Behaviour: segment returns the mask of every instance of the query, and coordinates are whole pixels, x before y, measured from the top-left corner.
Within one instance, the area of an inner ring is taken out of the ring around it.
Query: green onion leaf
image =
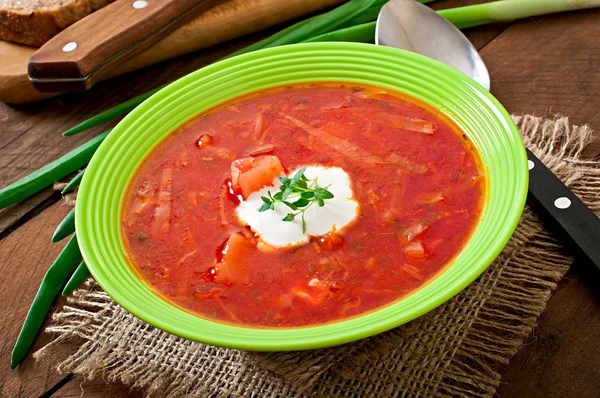
[[[79,185],[83,177],[85,171],[85,167],[74,177],[73,177],[61,192],[62,195],[64,195],[68,192],[72,190]]]
[[[75,232],[75,208],[73,208],[65,217],[58,226],[55,231],[51,239],[53,243],[57,242],[65,238]]]
[[[84,282],[90,275],[89,269],[87,268],[86,264],[82,261],[69,280],[63,290],[62,295],[66,296],[69,294]]]
[[[133,98],[114,107],[87,120],[63,133],[64,136],[70,136],[112,120],[120,116],[128,113],[148,98],[167,85],[163,85]]]

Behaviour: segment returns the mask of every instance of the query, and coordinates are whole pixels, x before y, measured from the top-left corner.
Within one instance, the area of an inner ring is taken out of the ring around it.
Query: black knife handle
[[[529,191],[528,200],[536,213],[548,226],[551,231],[566,241],[567,245],[578,251],[573,255],[582,254],[600,269],[600,219],[531,152],[527,149],[528,163],[530,172],[529,177]]]

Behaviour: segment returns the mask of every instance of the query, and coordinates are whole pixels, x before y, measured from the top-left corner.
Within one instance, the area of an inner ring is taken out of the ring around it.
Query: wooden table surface
[[[511,113],[543,115],[566,114],[574,124],[587,124],[600,132],[600,10],[588,10],[558,15],[538,17],[511,23],[469,29],[466,33],[479,50],[489,69],[493,93]],[[550,300],[537,328],[503,371],[502,384],[498,392],[500,397],[600,397],[600,274],[588,264],[580,263],[574,265]],[[0,211],[0,285],[3,294],[0,304],[0,397],[38,397],[65,378],[54,370],[54,365],[71,347],[55,348],[51,354],[36,364],[30,356],[14,373],[8,370],[11,350],[43,275],[65,243],[51,244],[50,238],[56,226],[69,210],[58,194],[49,189],[24,202]],[[109,126],[102,126],[72,137],[62,137],[60,133],[91,116],[138,94],[188,73],[257,38],[249,38],[219,48],[190,55],[101,84],[85,94],[71,94],[25,106],[10,106],[0,102],[0,186],[4,186],[26,175],[81,144]],[[63,386],[54,396],[67,397],[135,397],[143,395],[120,385],[105,385],[102,380],[86,381],[76,378]],[[432,7],[439,9],[484,2],[463,0],[440,0]],[[36,350],[49,341],[49,335],[41,334],[35,344]],[[594,157],[600,152],[596,142],[587,154]],[[54,308],[60,308],[64,301],[60,299]]]

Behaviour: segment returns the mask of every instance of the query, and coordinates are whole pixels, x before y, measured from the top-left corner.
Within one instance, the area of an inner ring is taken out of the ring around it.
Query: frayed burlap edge
[[[108,382],[121,382],[155,396],[339,396],[348,397],[403,396],[492,396],[501,381],[497,369],[517,351],[537,321],[557,283],[568,269],[571,260],[562,253],[562,248],[543,228],[536,216],[526,207],[518,228],[503,252],[482,276],[457,296],[427,315],[399,328],[365,340],[338,347],[314,351],[263,354],[221,349],[183,340],[155,329],[127,313],[92,283],[77,291],[63,310],[54,315],[54,323],[46,331],[56,334],[56,339],[35,354],[40,357],[54,345],[75,338],[81,339],[82,346],[58,366],[59,371],[79,373],[88,378],[102,377]],[[567,118],[546,119],[530,116],[516,116],[515,120],[523,135],[527,146],[595,211],[600,211],[600,172],[596,162],[581,160],[581,153],[593,137],[590,128],[570,126]]]

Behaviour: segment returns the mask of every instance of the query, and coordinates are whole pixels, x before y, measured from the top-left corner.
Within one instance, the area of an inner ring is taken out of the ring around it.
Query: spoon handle
[[[460,29],[492,23],[499,22],[503,22],[540,15],[548,14],[567,11],[600,7],[600,0],[504,0],[470,6],[460,7],[452,9],[441,10],[438,13],[450,21]]]
[[[550,231],[557,234],[566,244],[582,254],[600,269],[600,219],[531,152],[527,150],[528,161],[530,171],[528,200],[537,214],[548,226]]]

